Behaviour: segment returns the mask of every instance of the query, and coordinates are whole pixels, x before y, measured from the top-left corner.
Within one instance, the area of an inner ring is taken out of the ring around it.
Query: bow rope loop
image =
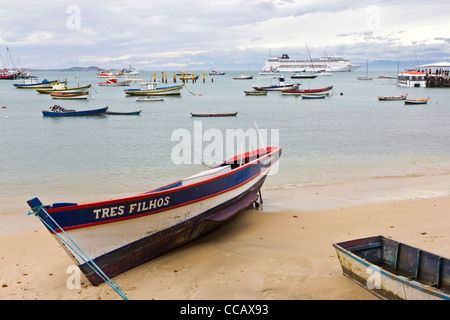
[[[94,272],[99,276],[120,296],[125,300],[129,300],[128,298],[122,291],[117,283],[110,280],[109,278],[94,261],[87,256],[87,255],[63,229],[47,212],[44,205],[40,205],[32,208],[32,212],[28,211],[27,214],[35,214],[49,230],[50,230],[67,246],[79,257],[87,264],[91,267]],[[44,219],[41,215],[45,214],[67,238],[71,242],[73,246],[72,246],[51,227]],[[75,245],[76,249],[73,247]]]

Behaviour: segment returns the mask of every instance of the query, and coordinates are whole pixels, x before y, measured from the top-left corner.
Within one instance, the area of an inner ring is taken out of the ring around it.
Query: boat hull
[[[281,153],[281,148],[269,148],[267,154],[258,149],[257,153],[248,153],[245,164],[239,165],[241,159],[236,157],[217,167],[202,173],[210,175],[206,180],[194,180],[198,177],[193,176],[164,187],[132,197],[87,204],[55,204],[47,209],[48,214],[57,221],[59,225],[102,270],[109,277],[114,277],[141,264],[160,256],[222,226],[247,209],[257,200],[259,191],[272,164],[276,162]],[[97,285],[104,281],[83,261],[74,254],[73,249],[63,246],[74,259],[91,283]],[[49,218],[44,216],[49,226],[62,236],[61,231]],[[39,206],[40,201],[36,197],[28,202],[32,208]],[[229,165],[236,166],[232,170]]]
[[[40,89],[34,89],[38,92],[42,94],[49,94],[53,92],[57,92],[74,93],[88,93],[90,89],[91,85],[90,84],[88,85],[74,88],[56,89],[48,89],[44,88]]]
[[[95,110],[78,111],[58,112],[47,111],[49,110],[43,110],[42,112],[44,117],[64,117],[85,116],[90,116],[101,115],[105,113],[107,111],[108,107],[104,107],[106,108],[94,109]]]
[[[407,99],[405,100],[405,104],[417,105],[418,104],[426,104],[428,102],[428,98],[426,99]]]
[[[17,88],[27,89],[46,88],[52,88],[53,84],[56,83],[61,82],[57,80],[53,80],[55,81],[44,81],[39,83],[23,84],[12,84]]]
[[[152,96],[173,95],[179,95],[181,94],[181,90],[183,87],[182,85],[180,86],[175,86],[165,87],[149,90],[134,89],[124,90],[124,91],[127,95],[136,96]]]
[[[269,91],[260,90],[262,91],[245,91],[243,92],[247,95],[254,96],[266,96],[268,92]]]
[[[450,260],[441,257],[381,236],[377,236],[333,244],[340,262],[344,275],[348,277],[368,290],[379,298],[393,300],[450,300]],[[435,281],[439,289],[432,285]]]
[[[408,94],[403,94],[405,95],[393,96],[378,96],[378,100],[381,101],[393,101],[404,100],[406,99]]]
[[[234,112],[236,113],[230,113],[212,114],[198,114],[192,113],[190,114],[194,117],[225,117],[236,116],[238,112]]]
[[[292,89],[282,90],[282,94],[285,95],[294,95],[313,94],[329,94],[333,88],[333,86],[329,86],[329,87],[313,89]]]

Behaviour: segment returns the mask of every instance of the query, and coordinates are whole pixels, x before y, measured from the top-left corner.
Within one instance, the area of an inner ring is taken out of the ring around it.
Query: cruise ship
[[[354,65],[346,58],[335,56],[328,56],[309,60],[303,59],[291,59],[288,54],[285,53],[280,57],[275,58],[271,57],[264,63],[261,74],[265,74],[277,72],[301,72],[305,71],[310,72],[346,72],[355,70],[361,66]]]

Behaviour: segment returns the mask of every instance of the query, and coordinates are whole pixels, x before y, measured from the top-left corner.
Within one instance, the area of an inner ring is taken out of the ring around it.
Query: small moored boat
[[[211,75],[225,75],[225,72],[221,72],[214,70],[210,70],[212,71],[208,74]]]
[[[388,101],[405,100],[407,98],[408,94],[406,92],[406,94],[394,96],[378,96],[378,100],[381,101]]]
[[[126,81],[120,81],[118,82],[116,78],[111,78],[113,79],[107,79],[106,82],[102,82],[97,84],[100,86],[129,86],[131,82],[131,81],[124,80]]]
[[[90,116],[101,115],[105,113],[107,111],[108,107],[100,108],[101,109],[83,110],[85,111],[69,110],[64,108],[58,105],[54,105],[49,108],[49,110],[43,110],[42,112],[44,117],[62,117],[83,116]]]
[[[87,99],[89,93],[87,92],[51,92],[50,95],[53,99],[66,99],[70,100],[77,99]]]
[[[139,111],[124,112],[120,112],[106,111],[105,114],[110,115],[140,115],[141,110],[137,110]]]
[[[38,92],[42,94],[49,94],[52,92],[57,92],[76,93],[80,93],[85,92],[83,93],[89,92],[91,85],[91,84],[86,85],[77,87],[67,88],[67,86],[65,82],[56,82],[58,83],[54,83],[51,89],[49,88],[42,88],[34,89]]]
[[[266,77],[259,77],[257,78],[258,84],[252,85],[252,86],[254,90],[263,91],[281,91],[285,89],[293,89],[298,87],[298,84],[286,82],[283,76],[281,75],[276,75],[278,76]],[[266,83],[264,82],[270,82],[270,84],[263,84],[261,83]]]
[[[301,95],[302,99],[321,99],[325,98],[326,94],[324,93],[304,93],[302,94]]]
[[[380,298],[387,299],[419,300],[434,299],[450,300],[450,260],[440,256],[402,243],[382,236],[374,236],[333,244],[340,262],[344,275],[348,277]]]
[[[407,99],[405,100],[405,104],[426,104],[428,102],[429,98],[430,97],[423,99]]]
[[[243,211],[252,207],[258,200],[258,194],[271,168],[279,159],[282,149],[278,147],[267,147],[237,155],[217,166],[160,188],[128,197],[81,204],[67,202],[45,205],[37,198],[30,199],[28,203],[32,210],[61,244],[74,242],[76,246],[62,245],[76,262],[89,281],[94,285],[98,285],[107,280],[97,272],[97,266],[109,279],[188,243],[223,226]]]
[[[253,76],[245,74],[240,74],[240,76],[233,77],[233,79],[238,80],[242,80],[253,79]]]
[[[322,93],[329,94],[329,93],[333,88],[333,86],[329,86],[327,87],[311,89],[301,89],[297,88],[289,89],[285,89],[281,90],[281,93],[284,95],[300,95],[305,94]]]
[[[50,80],[45,79],[40,82],[35,78],[30,78],[28,79],[23,79],[23,83],[17,83],[13,84],[14,87],[24,89],[48,88],[52,88],[53,84],[61,82],[57,80],[48,81]],[[64,83],[66,83],[65,80]]]
[[[165,100],[162,98],[164,97],[152,96],[148,97],[138,97],[137,96],[136,101],[141,102],[148,102],[161,101]]]
[[[179,95],[181,94],[181,90],[183,87],[183,85],[178,85],[162,87],[158,88],[156,82],[146,82],[148,83],[143,83],[141,84],[139,89],[127,89],[123,91],[128,95],[135,96],[149,96],[174,95]]]
[[[223,117],[236,116],[238,112],[234,112],[236,113],[228,113],[204,114],[196,114],[192,113],[190,114],[194,117]]]
[[[262,90],[256,91],[245,91],[244,89],[244,93],[247,95],[254,96],[263,96],[267,95],[268,91],[266,90],[267,91]]]

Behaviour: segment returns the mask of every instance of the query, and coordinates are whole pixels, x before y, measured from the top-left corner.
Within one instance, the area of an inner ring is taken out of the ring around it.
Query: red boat
[[[332,90],[333,86],[328,86],[328,87],[313,89],[285,89],[281,90],[282,95],[283,94],[294,95],[298,95],[312,93],[323,93],[327,94]]]
[[[5,68],[6,69],[1,70],[0,77],[0,79],[13,80],[19,77],[20,75],[20,71],[10,71]]]

